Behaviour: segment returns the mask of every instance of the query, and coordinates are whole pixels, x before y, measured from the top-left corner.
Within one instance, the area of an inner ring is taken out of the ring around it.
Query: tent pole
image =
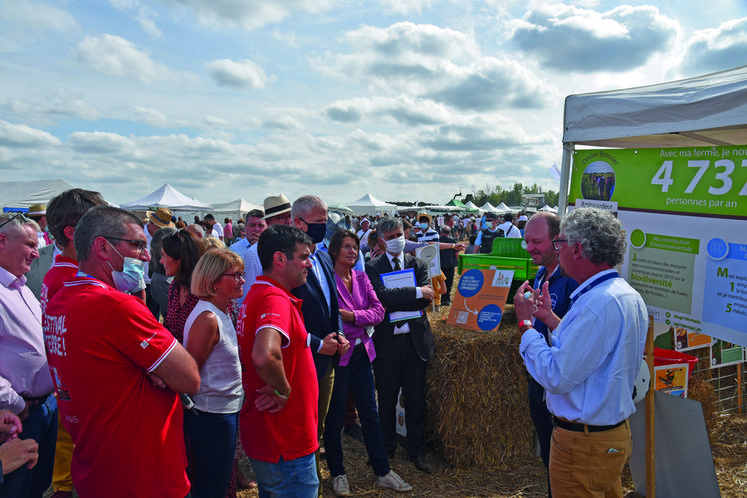
[[[573,142],[563,142],[563,152],[561,168],[561,173],[559,197],[558,209],[558,213],[561,217],[565,214],[568,204],[568,200],[570,177],[570,171],[571,159],[574,151],[575,145]]]

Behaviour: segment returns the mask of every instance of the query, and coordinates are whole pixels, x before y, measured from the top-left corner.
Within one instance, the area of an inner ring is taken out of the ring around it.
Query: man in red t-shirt
[[[67,278],[62,289],[48,302],[43,320],[48,355],[63,409],[63,423],[75,442],[71,467],[75,488],[81,496],[152,496],[182,498],[189,493],[190,485],[185,472],[186,462],[182,424],[182,411],[177,392],[194,393],[199,389],[200,377],[195,361],[162,325],[156,321],[141,300],[124,292],[139,281],[138,263],[150,260],[140,219],[128,212],[117,208],[103,206],[90,209],[76,225],[74,242],[80,270],[75,276]]]
[[[48,205],[46,218],[49,230],[54,237],[56,245],[63,250],[55,259],[51,268],[44,276],[40,294],[41,312],[45,315],[47,303],[63,287],[63,279],[76,275],[78,267],[73,237],[77,225],[80,219],[91,207],[107,205],[100,193],[92,191],[75,188],[66,191],[53,198]],[[71,436],[65,429],[62,420],[64,412],[60,409],[52,484],[55,490],[54,498],[72,497],[74,487],[70,470],[73,447]],[[56,375],[52,370],[52,376],[56,381]],[[59,393],[58,387],[55,383],[55,391]]]
[[[304,284],[312,263],[310,259],[312,240],[299,229],[284,225],[272,225],[260,235],[257,247],[263,273],[251,288],[242,306],[238,333],[244,391],[247,398],[240,416],[242,443],[254,469],[260,494],[305,497],[317,497],[319,482],[317,475],[314,454],[318,448],[317,433],[317,412],[318,384],[309,339],[301,312],[301,301],[288,291]]]

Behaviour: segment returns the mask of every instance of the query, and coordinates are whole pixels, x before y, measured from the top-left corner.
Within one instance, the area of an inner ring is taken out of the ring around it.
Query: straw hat
[[[428,214],[423,212],[418,214],[418,221],[419,221],[421,217],[426,217],[428,220],[428,224],[432,223],[432,219],[431,215]]]
[[[161,228],[168,227],[175,227],[171,220],[173,215],[171,211],[167,208],[163,207],[159,207],[156,211],[152,212],[152,211],[147,212],[148,220],[156,225]]]
[[[276,196],[270,196],[264,199],[265,220],[272,217],[292,211],[291,210],[291,203],[285,195],[282,193]]]
[[[41,216],[46,214],[47,205],[43,204],[34,204],[29,207],[29,209],[28,213],[25,213],[29,216]]]

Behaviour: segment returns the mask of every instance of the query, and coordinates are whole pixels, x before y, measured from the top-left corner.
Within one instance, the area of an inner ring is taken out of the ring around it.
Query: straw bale
[[[520,338],[512,305],[507,305],[498,332],[476,332],[446,325],[445,319],[431,320],[437,351],[429,363],[427,386],[428,418],[431,432],[445,460],[455,467],[504,467],[515,464],[532,452],[534,439],[527,398],[527,374],[518,351]]]

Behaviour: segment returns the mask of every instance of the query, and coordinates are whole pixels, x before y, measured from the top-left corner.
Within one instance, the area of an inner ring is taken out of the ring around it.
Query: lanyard
[[[572,297],[570,302],[569,309],[573,306],[577,299],[595,287],[607,280],[615,278],[619,278],[619,273],[616,271],[612,271],[597,279],[593,282],[579,291],[576,295]]]

